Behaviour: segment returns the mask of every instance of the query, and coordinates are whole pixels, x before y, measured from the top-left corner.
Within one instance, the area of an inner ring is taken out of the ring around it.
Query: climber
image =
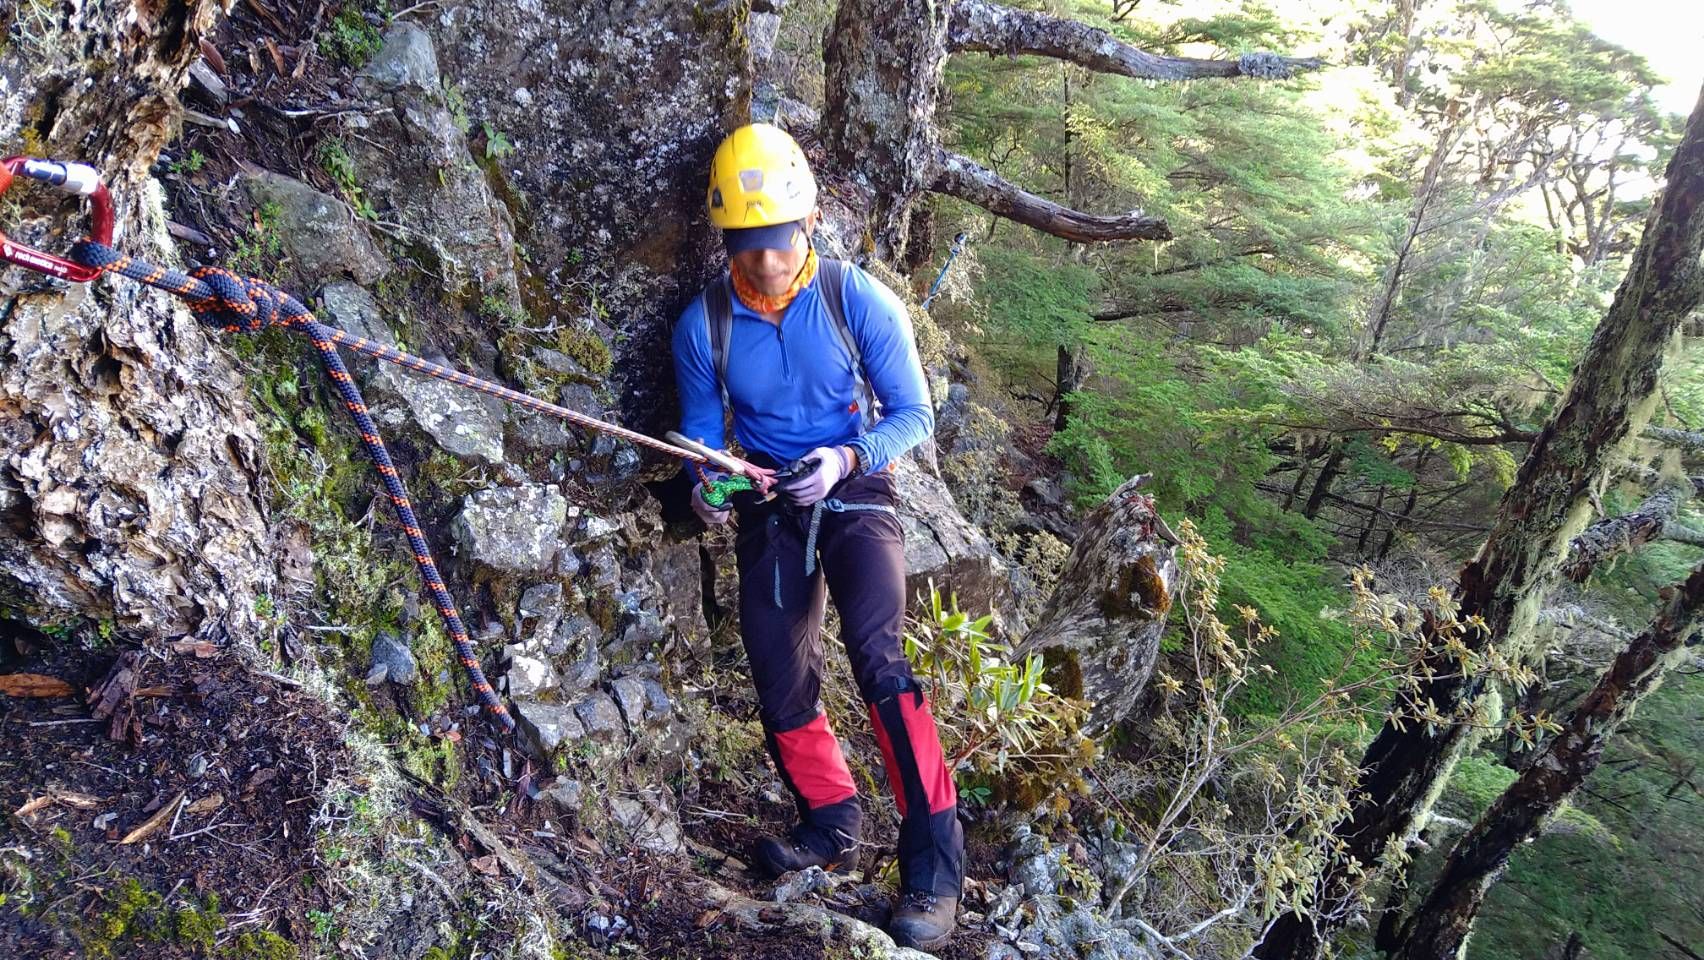
[[[709,167],[708,208],[729,252],[730,268],[685,309],[674,332],[673,346],[682,411],[680,433],[714,447],[723,446],[725,409],[747,460],[771,470],[801,460],[812,466],[778,482],[771,500],[744,493],[736,497],[741,626],[769,754],[796,803],[799,821],[786,838],[766,838],[757,845],[755,862],[772,875],[805,868],[851,869],[863,815],[854,780],[819,700],[825,589],[840,613],[841,633],[861,697],[866,704],[901,818],[898,846],[901,886],[889,930],[900,944],[928,949],[947,940],[954,928],[962,881],[963,838],[954,787],[927,699],[903,653],[901,637],[906,606],[904,543],[891,464],[934,430],[932,409],[906,310],[894,292],[853,264],[818,257],[811,244],[820,219],[815,181],[800,147],[777,126],[754,124],[737,129],[720,144]],[[702,484],[693,490],[693,509],[709,526],[729,522],[731,509],[705,503]]]

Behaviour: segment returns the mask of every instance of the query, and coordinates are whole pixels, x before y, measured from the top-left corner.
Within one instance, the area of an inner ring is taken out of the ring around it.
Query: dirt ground
[[[351,774],[339,726],[322,702],[278,681],[248,673],[230,657],[206,647],[135,657],[135,688],[109,720],[92,719],[84,691],[97,685],[119,658],[117,650],[81,656],[14,636],[4,641],[0,674],[29,673],[66,682],[61,696],[0,697],[0,808],[0,874],[6,899],[0,910],[0,957],[66,957],[101,954],[123,955],[146,942],[151,956],[196,956],[197,933],[177,930],[176,911],[215,912],[223,917],[225,939],[269,932],[297,942],[309,933],[308,911],[326,905],[315,878],[312,846],[307,842],[325,783]]]

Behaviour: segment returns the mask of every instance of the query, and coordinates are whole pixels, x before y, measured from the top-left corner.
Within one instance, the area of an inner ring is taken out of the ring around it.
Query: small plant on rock
[[[1016,660],[1009,646],[990,637],[991,614],[974,619],[959,609],[955,596],[944,597],[932,583],[925,614],[914,620],[905,637],[905,652],[918,674],[932,682],[934,707],[940,717],[949,768],[968,774],[974,782],[965,790],[985,802],[1007,802],[1030,808],[1080,780],[1075,773],[1095,755],[1095,744],[1078,732],[1087,705],[1056,694],[1043,679],[1043,660],[1038,653]]]

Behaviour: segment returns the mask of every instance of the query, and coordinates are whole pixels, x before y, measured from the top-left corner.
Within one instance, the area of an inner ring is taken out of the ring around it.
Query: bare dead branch
[[[1009,55],[1033,54],[1074,62],[1095,71],[1141,79],[1168,80],[1247,77],[1263,79],[1287,79],[1300,72],[1321,68],[1325,62],[1317,58],[1291,58],[1268,53],[1250,53],[1234,59],[1208,59],[1166,56],[1149,53],[1118,40],[1107,31],[1070,19],[1010,8],[980,0],[958,0],[954,3],[947,37],[949,50]]]
[[[1101,216],[1077,211],[1025,191],[966,157],[942,150],[937,152],[929,189],[962,199],[997,215],[1065,239],[1083,243],[1131,239],[1170,240],[1173,235],[1165,220],[1147,215],[1138,209],[1121,215]]]

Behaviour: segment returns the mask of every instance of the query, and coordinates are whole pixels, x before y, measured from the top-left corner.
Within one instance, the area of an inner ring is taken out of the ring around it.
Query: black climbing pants
[[[904,543],[891,472],[842,480],[821,504],[800,509],[780,497],[763,504],[746,495],[736,499],[739,527],[736,541],[742,634],[759,700],[768,751],[798,807],[803,838],[831,860],[838,860],[860,836],[861,814],[856,787],[819,699],[825,652],[820,632],[827,598],[832,597],[841,618],[841,635],[861,697],[865,701],[901,816],[898,856],[904,888],[957,897],[962,877],[962,830],[957,820],[957,797],[929,705],[904,655],[902,641],[906,601]],[[774,461],[757,454],[752,462],[773,467]]]

